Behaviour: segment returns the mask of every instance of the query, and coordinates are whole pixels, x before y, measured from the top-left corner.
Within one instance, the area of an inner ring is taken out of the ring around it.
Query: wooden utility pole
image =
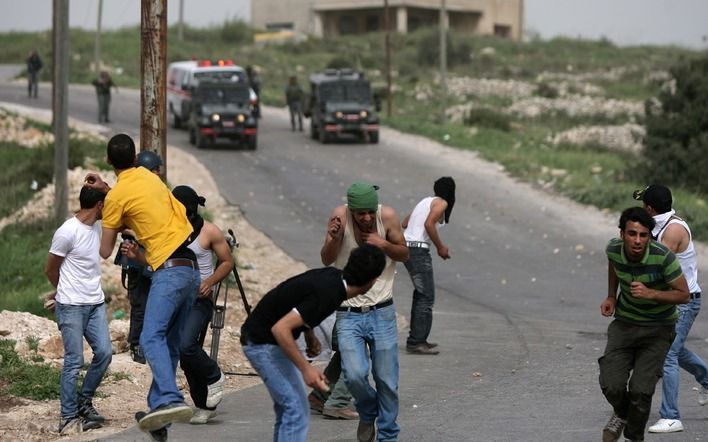
[[[166,42],[167,16],[167,0],[141,0],[141,109],[140,132],[140,151],[148,150],[158,153],[162,159],[161,178],[166,181],[167,162],[166,147]]]
[[[447,19],[446,0],[441,0],[441,5],[439,21],[440,33],[440,71],[441,93],[441,102],[442,106],[441,115],[441,122],[446,123],[447,93]]]
[[[103,5],[103,0],[98,0],[98,4],[97,21],[95,41],[94,62],[94,72],[98,73],[100,70],[101,44],[100,46],[101,34],[102,13]]]
[[[68,126],[68,83],[69,61],[69,0],[53,0],[53,34],[55,39],[53,46],[55,51],[53,55],[53,84],[52,88],[53,110],[54,154],[54,171],[55,193],[54,201],[55,213],[55,219],[57,223],[63,223],[68,213],[68,143],[69,139]]]
[[[392,108],[392,97],[391,64],[390,35],[389,5],[388,0],[384,0],[384,17],[385,39],[385,62],[387,89],[387,117],[391,118]]]

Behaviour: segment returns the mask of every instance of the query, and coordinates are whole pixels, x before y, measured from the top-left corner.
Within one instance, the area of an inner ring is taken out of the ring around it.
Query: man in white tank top
[[[678,304],[679,317],[676,323],[676,335],[664,362],[662,385],[662,401],[660,409],[660,419],[647,430],[652,433],[668,433],[682,431],[684,427],[681,421],[678,406],[679,367],[691,373],[701,385],[699,400],[700,405],[708,404],[708,366],[700,357],[685,347],[685,342],[695,319],[700,311],[701,303],[701,290],[698,284],[696,253],[689,228],[686,222],[676,216],[672,206],[672,195],[670,189],[660,184],[653,184],[642,190],[634,191],[634,198],[643,201],[645,209],[652,215],[656,223],[651,235],[671,250],[677,257],[687,281],[691,298],[688,304]]]
[[[347,300],[339,307],[335,324],[344,377],[347,386],[355,399],[359,420],[357,435],[358,441],[374,441],[378,429],[378,440],[397,440],[400,429],[396,421],[399,407],[398,394],[398,355],[396,317],[392,291],[396,261],[402,262],[408,260],[408,252],[398,216],[394,209],[378,203],[377,187],[365,182],[356,182],[350,186],[347,192],[347,204],[336,207],[330,215],[327,232],[321,254],[322,264],[343,268],[351,251],[362,244],[370,244],[381,248],[386,256],[386,265],[383,272],[374,285],[368,292]],[[375,384],[375,389],[368,383],[369,357],[371,358],[371,369]]]
[[[438,255],[443,259],[451,258],[448,248],[442,241],[438,233],[438,225],[447,224],[455,201],[455,181],[450,177],[442,177],[434,182],[434,192],[435,196],[423,198],[403,221],[402,225],[405,230],[404,234],[411,255],[405,264],[414,286],[411,309],[410,331],[407,341],[406,349],[408,353],[426,355],[438,355],[437,343],[432,343],[427,340],[431,330],[433,315],[433,308],[435,297],[435,290],[432,261],[430,251],[431,243],[436,247]]]

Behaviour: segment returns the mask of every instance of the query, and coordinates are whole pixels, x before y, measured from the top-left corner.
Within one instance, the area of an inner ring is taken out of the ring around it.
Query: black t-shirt
[[[332,267],[327,267],[309,271],[284,281],[265,295],[243,325],[241,330],[242,338],[255,344],[278,344],[271,332],[271,327],[294,308],[298,311],[306,325],[293,330],[293,338],[297,339],[302,331],[316,326],[334,311],[346,298],[346,292],[342,277],[342,271]]]

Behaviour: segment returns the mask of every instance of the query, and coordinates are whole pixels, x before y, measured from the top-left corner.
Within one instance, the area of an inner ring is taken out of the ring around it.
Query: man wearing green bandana
[[[357,435],[358,441],[396,441],[400,430],[396,421],[399,407],[398,394],[398,358],[396,316],[393,301],[393,284],[396,261],[405,262],[409,255],[398,215],[393,208],[378,204],[378,187],[365,182],[354,182],[347,191],[347,204],[335,208],[330,216],[327,232],[321,254],[322,264],[343,268],[352,249],[364,244],[372,244],[382,249],[386,255],[386,267],[374,285],[368,292],[345,301],[337,311],[335,325],[344,378],[347,386],[355,399],[359,420]],[[371,371],[374,381],[374,388],[369,384],[368,377],[371,357]]]

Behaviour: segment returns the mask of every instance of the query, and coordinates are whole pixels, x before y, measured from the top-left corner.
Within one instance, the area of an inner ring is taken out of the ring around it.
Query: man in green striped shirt
[[[643,441],[656,384],[662,373],[663,362],[674,337],[677,314],[675,305],[689,302],[689,291],[678,260],[666,246],[652,239],[651,232],[655,223],[650,214],[642,207],[630,207],[622,213],[619,221],[620,237],[610,240],[606,250],[608,261],[608,296],[602,303],[600,309],[603,316],[614,316],[615,320],[609,325],[607,344],[604,354],[599,360],[600,372],[599,382],[603,393],[613,408],[614,413],[603,430],[603,442],[613,442],[618,440],[622,434],[630,441]]]

